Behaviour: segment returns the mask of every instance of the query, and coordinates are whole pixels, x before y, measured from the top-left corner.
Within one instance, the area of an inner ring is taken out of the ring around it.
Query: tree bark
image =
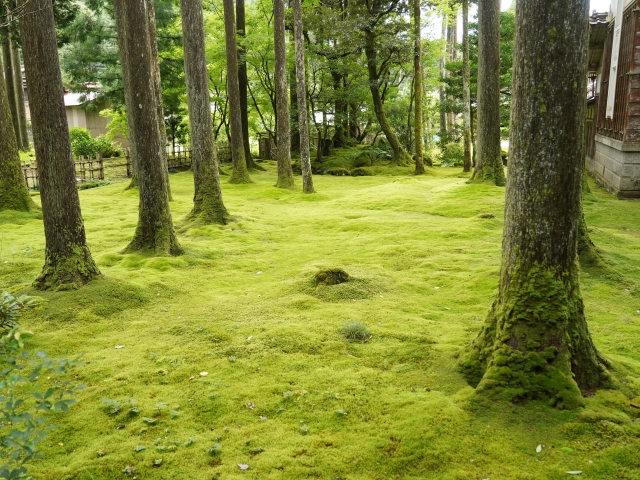
[[[293,68],[290,74],[290,81],[289,85],[290,93],[290,114],[291,136],[291,154],[300,153],[300,128],[298,124],[298,111],[297,80],[297,74],[295,62]],[[295,42],[295,39],[291,39]]]
[[[441,147],[445,145],[445,136],[447,136],[447,117],[445,109],[446,95],[444,82],[441,82],[439,89],[440,109],[440,132],[439,134]],[[446,47],[445,47],[440,58],[440,75],[442,79],[446,78],[447,73],[446,68]],[[441,37],[444,43],[446,42],[447,26],[447,15],[442,15],[442,30]]]
[[[20,26],[28,87],[36,157],[38,161],[38,169],[46,245],[44,268],[33,284],[39,289],[56,289],[73,288],[87,283],[100,274],[86,243],[85,231],[81,212],[64,102],[64,96],[58,54],[52,0],[22,0],[20,5],[25,5],[28,13],[22,16]],[[6,84],[14,77],[8,75]]]
[[[589,334],[580,290],[577,251],[581,198],[581,179],[585,153],[584,134],[586,101],[588,22],[589,1],[517,0],[511,123],[510,172],[507,183],[502,263],[499,290],[482,331],[460,360],[463,370],[473,382],[480,382],[476,391],[489,395],[502,395],[510,400],[541,398],[560,408],[573,408],[583,404],[581,393],[610,384],[610,378]]]
[[[227,90],[229,102],[229,108],[230,130],[231,140],[230,144],[233,162],[233,170],[228,183],[234,184],[253,183],[250,179],[245,156],[245,147],[243,142],[239,83],[238,72],[237,47],[233,0],[223,0],[226,47],[227,75]]]
[[[500,134],[500,12],[501,4],[500,0],[479,0],[478,5],[478,79],[477,136],[476,165],[471,181],[491,183],[500,186],[505,185],[505,176],[501,157]]]
[[[174,230],[169,204],[168,175],[166,168],[166,149],[164,144],[159,114],[156,69],[151,38],[149,0],[116,0],[115,5],[123,8],[124,29],[125,37],[120,44],[126,47],[121,61],[127,63],[129,81],[125,88],[129,90],[130,98],[133,102],[133,107],[129,112],[128,122],[131,138],[135,139],[138,161],[139,207],[138,223],[133,239],[124,252],[144,252],[160,256],[181,254],[181,249]]]
[[[462,0],[463,31],[462,45],[463,51],[463,119],[464,163],[463,172],[470,172],[472,167],[472,151],[471,128],[471,111],[470,88],[470,56],[468,12],[469,8],[469,0]]]
[[[303,193],[315,193],[311,169],[310,153],[309,124],[307,113],[306,84],[303,27],[301,0],[292,0],[294,21],[294,37],[295,49],[297,96],[298,112],[298,122],[300,137],[301,166],[303,182]]]
[[[386,117],[380,92],[380,82],[375,45],[375,33],[371,27],[365,27],[365,52],[367,60],[367,65],[370,89],[374,106],[374,112],[382,130],[388,142],[394,153],[394,163],[398,165],[406,165],[410,163],[411,157],[401,145]]]
[[[185,71],[190,128],[192,162],[194,177],[194,206],[190,216],[206,224],[217,223],[226,225],[229,216],[222,197],[213,131],[209,85],[207,70],[202,0],[181,0],[181,5]]]
[[[290,188],[294,187],[294,181],[291,163],[290,115],[288,98],[285,32],[285,11],[284,0],[274,0],[274,13],[273,17],[274,25],[275,76],[277,130],[276,134],[278,171],[278,179],[275,187],[284,188]]]
[[[6,92],[4,77],[0,74],[0,211],[6,210],[29,211],[37,209],[27,189],[22,171],[17,142],[13,127],[8,98]]]
[[[3,37],[1,41],[2,45],[3,65],[4,70],[5,86],[7,94],[13,127],[17,145],[20,149],[22,144],[20,134],[19,116],[17,110],[17,105],[14,82],[12,80],[14,77],[14,72],[11,51],[11,42],[8,31],[6,31],[6,36]]]
[[[13,80],[16,100],[17,114],[19,123],[21,144],[17,146],[23,151],[29,151],[30,147],[25,103],[22,70],[22,64],[20,58],[20,53],[16,44],[13,40],[11,43],[11,49],[12,63],[14,67],[14,78]]]
[[[421,21],[421,17],[420,0],[412,0],[414,28],[414,80],[413,84],[414,88],[415,113],[414,126],[415,148],[415,175],[425,174],[423,147],[423,112],[422,108],[423,98],[423,86],[422,77],[423,73],[422,62]]]
[[[452,10],[453,10],[449,17],[448,32],[448,46],[449,60],[453,62],[457,61],[457,5],[451,5]],[[455,119],[454,113],[451,109],[447,114],[447,130],[452,137],[454,133]],[[453,97],[449,94],[448,99],[449,102],[453,103]]]

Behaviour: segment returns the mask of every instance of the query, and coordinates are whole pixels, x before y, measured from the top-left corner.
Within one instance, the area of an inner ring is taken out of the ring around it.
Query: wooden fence
[[[76,179],[79,185],[87,182],[100,181],[124,181],[132,176],[133,171],[129,149],[125,149],[124,155],[120,157],[108,158],[103,158],[99,155],[92,157],[80,157],[74,162]],[[184,147],[175,147],[167,150],[167,158],[168,168],[174,170],[184,170],[190,168],[192,163],[191,150]],[[39,181],[37,161],[23,162],[22,169],[27,187],[32,190],[39,190]],[[222,144],[217,147],[219,162],[231,162],[231,152],[228,145]]]

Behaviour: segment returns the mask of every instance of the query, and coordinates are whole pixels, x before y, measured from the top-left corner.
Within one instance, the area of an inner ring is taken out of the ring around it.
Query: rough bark
[[[463,132],[464,154],[464,161],[463,172],[470,172],[472,167],[472,151],[471,128],[471,111],[470,88],[470,56],[468,12],[469,8],[469,0],[462,0],[462,7],[463,29],[462,47],[463,51]]]
[[[6,210],[29,211],[37,208],[30,196],[23,176],[16,137],[13,131],[13,126],[5,84],[4,77],[0,73],[0,211]]]
[[[38,166],[45,238],[45,264],[34,284],[39,289],[55,289],[74,288],[85,284],[100,274],[87,245],[83,220],[81,212],[64,102],[53,11],[51,0],[21,0],[22,5],[28,4],[27,9],[29,13],[22,16],[20,26],[28,87],[35,149]],[[12,77],[7,77],[7,84]]]
[[[581,393],[609,384],[610,378],[589,334],[580,290],[577,251],[581,198],[581,179],[585,154],[584,135],[586,98],[588,23],[589,0],[558,2],[552,0],[518,0],[516,8],[516,25],[511,120],[510,172],[507,183],[502,263],[499,290],[482,331],[461,358],[460,365],[481,394],[503,395],[511,400],[541,398],[560,408],[575,408],[583,403]]]
[[[290,115],[288,98],[286,52],[285,39],[285,13],[284,0],[274,0],[274,13],[273,17],[274,25],[275,76],[276,109],[277,123],[276,141],[277,145],[278,179],[275,187],[284,188],[290,188],[294,187],[294,181],[291,163]]]
[[[120,43],[125,46],[121,61],[127,64],[129,81],[126,86],[134,106],[128,113],[128,123],[131,134],[130,139],[135,139],[138,161],[139,209],[138,223],[133,239],[124,252],[141,252],[159,256],[181,254],[181,249],[174,230],[169,204],[168,177],[166,169],[166,151],[160,126],[156,77],[150,28],[149,0],[119,0],[119,6],[123,8],[124,29],[125,37]]]
[[[298,122],[298,108],[297,81],[297,74],[295,62],[292,70],[290,73],[290,80],[289,84],[290,94],[290,114],[291,136],[291,154],[300,153],[300,132]],[[292,40],[295,44],[295,40],[293,37]]]
[[[449,17],[448,28],[448,52],[449,60],[454,62],[457,61],[457,5],[452,5],[453,10]],[[447,114],[447,130],[451,136],[454,133],[455,119],[454,111],[449,111]],[[449,102],[453,102],[453,98],[450,94],[447,99]]]
[[[240,46],[237,51],[238,65],[238,74],[240,98],[242,127],[243,142],[247,167],[251,170],[265,170],[262,166],[258,165],[254,160],[251,152],[248,125],[248,80],[246,62],[246,49]],[[246,36],[245,5],[244,0],[236,0],[236,27],[238,36],[243,38]]]
[[[16,100],[16,104],[18,120],[20,131],[20,135],[21,143],[17,146],[23,151],[29,151],[30,147],[26,112],[23,83],[22,70],[22,66],[19,49],[13,40],[11,43],[11,51],[12,63],[14,67],[14,76],[13,80]]]
[[[447,129],[447,119],[445,109],[445,103],[446,99],[444,82],[441,82],[439,89],[440,109],[440,143],[444,146],[444,139]],[[446,65],[446,54],[444,50],[440,60],[440,74],[441,78],[445,79],[447,74]],[[442,15],[442,28],[441,37],[444,43],[446,41],[447,27],[447,15]]]
[[[422,62],[421,27],[421,19],[420,0],[413,0],[412,5],[413,12],[414,56],[414,80],[413,84],[414,90],[415,111],[414,125],[415,147],[415,175],[425,174],[423,147],[423,112],[422,108],[423,98],[423,86],[422,77],[423,73]]]
[[[309,122],[307,114],[306,85],[303,27],[301,0],[292,0],[294,21],[294,33],[295,53],[298,113],[298,122],[300,137],[300,144],[301,166],[303,182],[303,193],[315,193],[311,169],[309,137]]]
[[[365,52],[367,60],[367,65],[370,90],[374,106],[374,111],[379,124],[390,146],[394,153],[394,163],[398,165],[406,165],[410,163],[411,157],[402,146],[386,117],[380,92],[380,83],[381,81],[378,69],[377,54],[375,47],[375,33],[371,27],[365,27]]]
[[[194,177],[194,205],[190,217],[206,224],[214,223],[226,224],[229,216],[223,202],[220,183],[213,130],[210,102],[209,83],[207,68],[202,0],[181,0],[181,5],[185,71],[190,128],[192,162]]]
[[[501,4],[500,0],[479,0],[478,5],[478,81],[477,134],[476,165],[471,181],[492,183],[499,186],[505,185],[505,179],[504,170],[501,158],[500,135],[500,12]]]
[[[229,102],[230,135],[231,139],[230,144],[233,163],[233,170],[228,183],[236,184],[252,183],[247,167],[242,132],[242,128],[240,96],[238,72],[237,47],[233,0],[223,0],[226,47],[227,75],[227,91]]]
[[[10,44],[11,42],[8,31],[1,41],[2,45],[3,65],[5,82],[5,86],[9,103],[9,110],[10,108],[12,122],[17,144],[20,148],[22,144],[20,134],[20,129],[14,82],[10,80],[14,78],[14,72]]]

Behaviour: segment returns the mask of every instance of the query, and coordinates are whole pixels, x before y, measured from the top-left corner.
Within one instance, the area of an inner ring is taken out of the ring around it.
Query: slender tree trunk
[[[463,118],[464,126],[463,130],[464,150],[464,172],[470,172],[472,167],[472,152],[471,129],[471,111],[470,88],[470,64],[468,11],[469,7],[469,0],[462,0],[463,34],[462,44],[463,52]]]
[[[21,148],[22,144],[20,134],[19,116],[18,115],[14,82],[10,80],[14,79],[14,71],[11,52],[11,42],[8,31],[1,41],[2,45],[3,62],[5,84],[14,131],[14,133],[18,147]]]
[[[100,274],[86,243],[84,224],[82,218],[63,96],[62,80],[60,72],[52,0],[22,0],[20,5],[25,5],[27,14],[22,15],[20,24],[27,81],[29,91],[35,149],[37,159],[46,244],[44,268],[33,284],[39,289],[57,289],[82,286]],[[6,76],[7,83],[11,83],[12,76]]]
[[[125,38],[118,42],[125,47],[121,61],[127,64],[129,81],[125,86],[134,105],[128,113],[129,136],[135,140],[138,160],[139,206],[138,224],[133,239],[124,252],[148,252],[155,255],[176,255],[182,252],[175,233],[169,205],[168,176],[166,168],[166,150],[161,125],[165,124],[159,120],[158,95],[156,72],[151,36],[149,3],[153,0],[118,0],[115,5],[123,9],[122,15],[125,22]]]
[[[479,0],[478,5],[478,82],[477,133],[476,166],[473,174],[472,181],[491,183],[500,186],[505,185],[505,176],[501,157],[500,134],[500,12],[501,0]]]
[[[586,101],[588,22],[589,1],[517,0],[511,123],[511,144],[507,185],[502,264],[499,291],[481,333],[461,358],[461,366],[474,382],[480,382],[476,391],[489,395],[501,395],[510,400],[541,398],[560,408],[572,408],[583,404],[581,393],[609,384],[610,378],[589,334],[580,291],[577,251],[581,198],[581,178],[585,153],[584,134]]]
[[[440,131],[439,135],[440,139],[440,143],[443,147],[445,143],[445,136],[447,136],[447,119],[445,106],[446,102],[445,82],[441,82],[439,89],[440,105]],[[446,48],[445,48],[440,59],[440,74],[441,78],[445,79],[447,74],[446,67]],[[441,37],[444,43],[446,42],[447,26],[447,15],[442,15],[442,32]]]
[[[448,39],[449,59],[453,62],[457,61],[457,5],[452,5],[453,11],[450,16],[448,31]],[[447,115],[447,129],[449,134],[453,136],[455,123],[455,116],[451,108]],[[447,99],[451,103],[453,103],[453,98],[450,94]]]
[[[380,92],[380,79],[378,70],[377,57],[375,46],[375,38],[374,31],[370,28],[365,28],[365,52],[367,59],[367,65],[369,77],[369,84],[373,102],[375,115],[388,142],[394,153],[394,163],[398,165],[406,165],[410,163],[411,157],[402,146],[388,121],[384,111],[383,104]]]
[[[20,53],[16,43],[12,41],[11,45],[12,63],[14,67],[14,79],[13,79],[17,105],[17,109],[20,131],[21,144],[19,148],[24,151],[29,151],[30,149],[26,111],[24,93],[22,70],[22,63],[20,57]]]
[[[246,63],[246,49],[240,46],[237,51],[238,65],[238,74],[240,98],[242,127],[243,142],[247,167],[251,170],[264,170],[264,168],[256,163],[253,158],[251,151],[248,124],[248,79]],[[246,36],[245,5],[245,0],[236,0],[236,23],[237,35],[242,38]]]
[[[18,148],[13,130],[13,122],[11,116],[4,78],[0,73],[0,211],[7,210],[28,211],[38,209],[29,194],[22,171]]]
[[[294,184],[290,151],[291,142],[290,137],[290,117],[288,97],[285,34],[285,13],[284,0],[274,0],[274,13],[273,17],[274,25],[275,76],[277,128],[277,146],[278,180],[275,187],[284,188],[292,188]]]
[[[290,81],[289,85],[290,91],[290,106],[291,104],[290,113],[291,137],[291,154],[300,153],[301,142],[300,135],[300,127],[298,123],[298,110],[297,79],[296,65],[294,64],[292,71],[290,73]]]
[[[421,18],[420,0],[413,0],[412,5],[413,9],[414,33],[414,80],[413,85],[414,89],[415,113],[414,127],[415,145],[415,175],[425,174],[423,147],[423,112],[422,108],[423,98],[423,86],[422,77],[423,73],[422,62]]]
[[[338,71],[332,70],[331,73],[333,80],[333,89],[335,97],[334,108],[334,134],[332,139],[334,148],[339,148],[345,146],[346,129],[344,125],[344,118],[347,105],[343,97],[344,93],[343,88],[343,79],[344,75]]]
[[[132,91],[129,86],[130,78],[129,67],[128,62],[124,61],[127,55],[126,37],[126,22],[124,16],[124,9],[123,2],[126,0],[113,0],[114,8],[114,14],[117,31],[119,53],[126,112],[129,119],[131,113],[136,106]],[[138,169],[139,161],[136,148],[137,144],[135,137],[135,130],[132,125],[128,125],[128,137],[130,145],[130,154],[132,170],[131,181],[126,189],[133,189],[138,188]]]
[[[226,224],[229,216],[223,202],[220,183],[213,130],[205,45],[205,37],[202,0],[181,0],[182,26],[184,50],[184,59],[190,127],[193,173],[194,171],[194,208],[189,216],[208,224],[213,223]]]
[[[231,140],[230,144],[233,162],[233,170],[229,182],[234,184],[253,183],[250,179],[245,156],[245,148],[242,133],[242,128],[240,96],[238,73],[236,31],[234,13],[233,0],[223,0],[226,43],[227,81],[227,88],[229,103],[229,108],[230,130]]]
[[[303,193],[315,193],[311,169],[309,137],[309,123],[307,114],[306,83],[303,28],[302,11],[301,0],[292,0],[294,20],[294,35],[297,84],[298,116],[298,121],[300,136],[301,167],[303,180]]]

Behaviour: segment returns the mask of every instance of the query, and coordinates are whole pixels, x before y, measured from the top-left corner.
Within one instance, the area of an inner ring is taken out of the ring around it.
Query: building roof
[[[604,45],[609,25],[609,13],[599,13],[594,11],[590,18],[589,39],[588,68],[592,71],[597,70],[600,65],[604,51]]]
[[[64,95],[65,107],[80,106],[87,102],[94,100],[98,97],[98,92],[85,92],[83,93],[67,93]]]

